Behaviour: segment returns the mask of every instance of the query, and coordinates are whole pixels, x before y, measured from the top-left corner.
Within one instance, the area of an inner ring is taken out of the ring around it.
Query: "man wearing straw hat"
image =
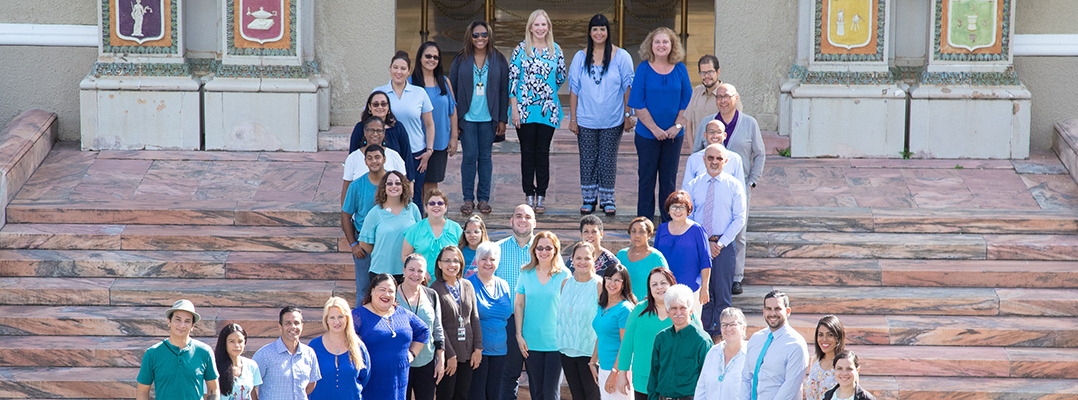
[[[169,338],[150,347],[144,354],[137,379],[138,384],[136,396],[136,400],[149,400],[151,386],[155,387],[156,399],[161,400],[181,399],[186,400],[209,399],[219,399],[217,379],[218,375],[212,349],[203,342],[190,338],[192,327],[201,319],[192,302],[182,298],[165,312],[169,328]]]

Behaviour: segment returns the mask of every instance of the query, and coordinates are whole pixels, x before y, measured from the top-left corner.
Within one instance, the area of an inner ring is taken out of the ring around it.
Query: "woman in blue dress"
[[[396,286],[392,275],[383,273],[374,277],[362,303],[362,307],[357,307],[352,313],[358,335],[368,347],[371,365],[377,368],[371,368],[368,384],[363,387],[362,396],[368,399],[380,399],[405,400],[410,364],[429,339],[429,330],[427,325],[414,314],[403,307],[396,306]]]
[[[361,400],[363,387],[367,385],[370,375],[370,356],[366,347],[355,331],[350,307],[344,298],[333,296],[323,306],[322,326],[326,333],[310,342],[317,357],[322,377],[308,397],[312,400]]]
[[[509,66],[509,82],[511,119],[520,140],[521,156],[522,186],[528,203],[538,215],[545,212],[544,200],[549,182],[549,151],[555,128],[560,126],[562,111],[557,93],[561,85],[566,82],[567,74],[562,50],[554,41],[549,16],[542,9],[531,12],[527,24],[528,30],[523,41],[514,49]]]
[[[454,90],[448,79],[444,74],[441,62],[441,50],[435,42],[424,42],[416,53],[415,66],[408,83],[424,88],[433,106],[432,116],[434,123],[434,136],[433,151],[428,161],[422,191],[424,195],[444,180],[448,158],[456,154],[458,135],[458,123]]]
[[[634,140],[638,154],[639,165],[638,204],[637,215],[653,218],[655,211],[655,186],[657,177],[659,186],[658,195],[659,200],[666,199],[675,189],[677,175],[684,133],[683,126],[688,123],[684,115],[691,97],[692,87],[684,64],[685,50],[673,31],[662,26],[648,34],[640,48],[639,55],[642,61],[637,68],[628,105],[634,109],[638,119]],[[670,220],[669,214],[665,210],[661,214],[663,223]]]

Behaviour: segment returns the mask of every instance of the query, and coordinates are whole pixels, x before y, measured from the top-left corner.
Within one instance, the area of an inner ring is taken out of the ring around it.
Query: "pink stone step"
[[[197,251],[286,251],[325,252],[337,250],[337,239],[343,235],[339,228],[319,227],[261,227],[239,226],[209,226],[205,227],[181,226],[133,225],[126,227],[123,232],[123,249],[128,250],[174,250]]]
[[[806,233],[782,232],[749,232],[746,237],[747,241],[747,255],[751,257],[818,258],[855,258],[940,259],[985,259],[986,241],[979,235],[910,234],[874,233],[846,233],[814,232]]]
[[[1061,261],[983,260],[907,260],[873,259],[858,260],[827,258],[792,259],[788,258],[747,258],[745,284],[845,286],[952,287],[987,287],[1010,288],[1018,287],[1039,288],[1078,288],[1078,271],[1071,262]]]
[[[225,274],[225,263],[228,253],[221,252],[125,251],[103,250],[0,250],[0,276],[77,277],[133,277],[162,278],[223,278]]]
[[[323,279],[346,280],[355,279],[353,257],[348,253],[299,253],[277,252],[233,252],[228,255],[224,273],[226,278],[261,279]]]
[[[1078,381],[1071,379],[1032,379],[1018,378],[922,377],[894,377],[902,400],[937,400],[964,399],[977,400],[1000,399],[1029,399],[1058,400],[1078,398]]]
[[[855,351],[862,362],[861,373],[865,375],[940,376],[990,377],[1009,377],[1011,365],[1006,349],[995,347],[887,346],[874,346],[852,345],[849,349]]]
[[[873,228],[875,232],[962,233],[980,233],[987,234],[1010,233],[1037,233],[1070,234],[1078,233],[1078,213],[1074,210],[1031,210],[993,209],[901,209],[872,208]]]
[[[794,311],[802,313],[867,314],[957,315],[996,315],[1000,313],[999,299],[994,289],[970,288],[903,288],[881,287],[783,286],[767,286],[745,285],[744,294],[733,298],[733,305],[741,308],[747,312],[761,312],[763,295],[775,288],[789,295]]]
[[[338,281],[315,280],[311,281],[289,280],[200,279],[196,280],[170,279],[118,279],[110,288],[112,305],[125,305],[144,306],[158,304],[165,304],[178,298],[187,298],[199,306],[218,307],[281,307],[291,305],[314,308],[323,306],[326,300],[335,295],[340,295],[348,299],[355,299],[355,281],[340,281],[345,287],[338,288]]]
[[[1046,260],[1063,260],[1074,261],[1078,260],[1078,235],[984,235],[988,247],[987,251],[988,259]]]
[[[999,296],[1000,308],[1000,314],[1013,315],[1074,316],[1078,315],[1078,289],[995,289]]]
[[[30,397],[45,398],[105,398],[109,399],[120,398],[131,398],[135,394],[138,368],[36,367],[2,367],[0,371],[0,398],[26,398]]]
[[[78,249],[119,250],[121,246],[120,234],[124,229],[123,225],[50,224],[49,224],[9,224],[0,229],[0,248],[17,249]]]
[[[0,342],[0,367],[139,367],[145,350],[168,337],[123,337],[79,336],[16,336],[6,338]],[[245,352],[246,357],[250,357],[261,347],[277,339],[266,337],[253,337],[248,340]],[[201,337],[195,338],[214,348],[216,341],[216,337]]]
[[[0,279],[0,304],[11,305],[110,305],[110,300],[109,290],[115,279],[107,278],[34,278],[8,278]]]
[[[193,225],[230,225],[235,222],[234,213],[237,201],[220,200],[158,201],[136,200],[83,201],[73,200],[15,200],[8,206],[7,223],[66,224],[170,224]]]
[[[88,306],[0,306],[0,337],[27,336],[66,336],[75,333],[88,336],[133,337],[164,337],[169,334],[164,312],[171,305],[170,301],[158,306],[122,306],[118,307]],[[221,328],[230,323],[237,323],[244,327],[251,337],[275,337],[281,334],[277,319],[280,308],[215,308],[196,303],[196,308],[203,319],[193,327],[192,335],[198,337],[215,337]],[[305,324],[303,337],[314,337],[324,332],[320,323],[321,309],[321,305],[317,308],[303,308],[303,313],[309,323]],[[349,299],[350,304],[355,301]]]

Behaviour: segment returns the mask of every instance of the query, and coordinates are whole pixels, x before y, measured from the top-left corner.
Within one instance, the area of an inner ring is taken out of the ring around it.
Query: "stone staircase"
[[[279,335],[276,319],[278,307],[291,303],[307,309],[306,339],[320,335],[319,308],[331,294],[355,299],[353,266],[337,227],[341,152],[306,154],[254,153],[84,152],[59,144],[7,207],[7,223],[0,232],[0,398],[133,398],[135,378],[143,350],[168,334],[162,311],[178,297],[192,299],[203,318],[192,334],[213,345],[215,333],[227,323],[238,322],[251,334],[250,353]],[[811,342],[817,319],[828,312],[839,315],[847,330],[849,345],[863,357],[862,384],[880,399],[1078,399],[1078,208],[925,208],[760,206],[751,209],[745,293],[733,301],[747,312],[750,332],[763,328],[762,296],[774,287],[789,293],[795,310],[790,322]],[[248,174],[254,164],[232,169],[221,160],[267,164],[257,168],[268,173],[217,187],[214,197],[201,188],[217,178],[205,177],[193,196],[174,194],[147,200],[136,195],[153,178],[219,174],[223,177]],[[540,220],[540,229],[552,229],[568,243],[577,240],[577,199],[561,195]],[[624,231],[636,204],[619,204],[623,214],[606,218],[605,246],[614,249],[628,245]],[[487,220],[494,239],[507,236],[511,201],[501,201]],[[577,161],[564,135],[555,141],[555,161],[570,165]],[[118,189],[134,178],[124,175],[139,159],[149,162],[128,193]],[[776,165],[817,166],[830,160],[777,160]],[[251,185],[266,186],[247,198],[230,195]],[[631,168],[619,180],[628,184],[631,197],[635,173]],[[105,172],[111,184],[96,180]]]

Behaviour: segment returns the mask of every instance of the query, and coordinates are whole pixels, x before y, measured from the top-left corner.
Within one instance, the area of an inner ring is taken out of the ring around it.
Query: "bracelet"
[[[356,246],[359,242],[357,241],[352,243],[351,242],[350,247],[352,247]]]

